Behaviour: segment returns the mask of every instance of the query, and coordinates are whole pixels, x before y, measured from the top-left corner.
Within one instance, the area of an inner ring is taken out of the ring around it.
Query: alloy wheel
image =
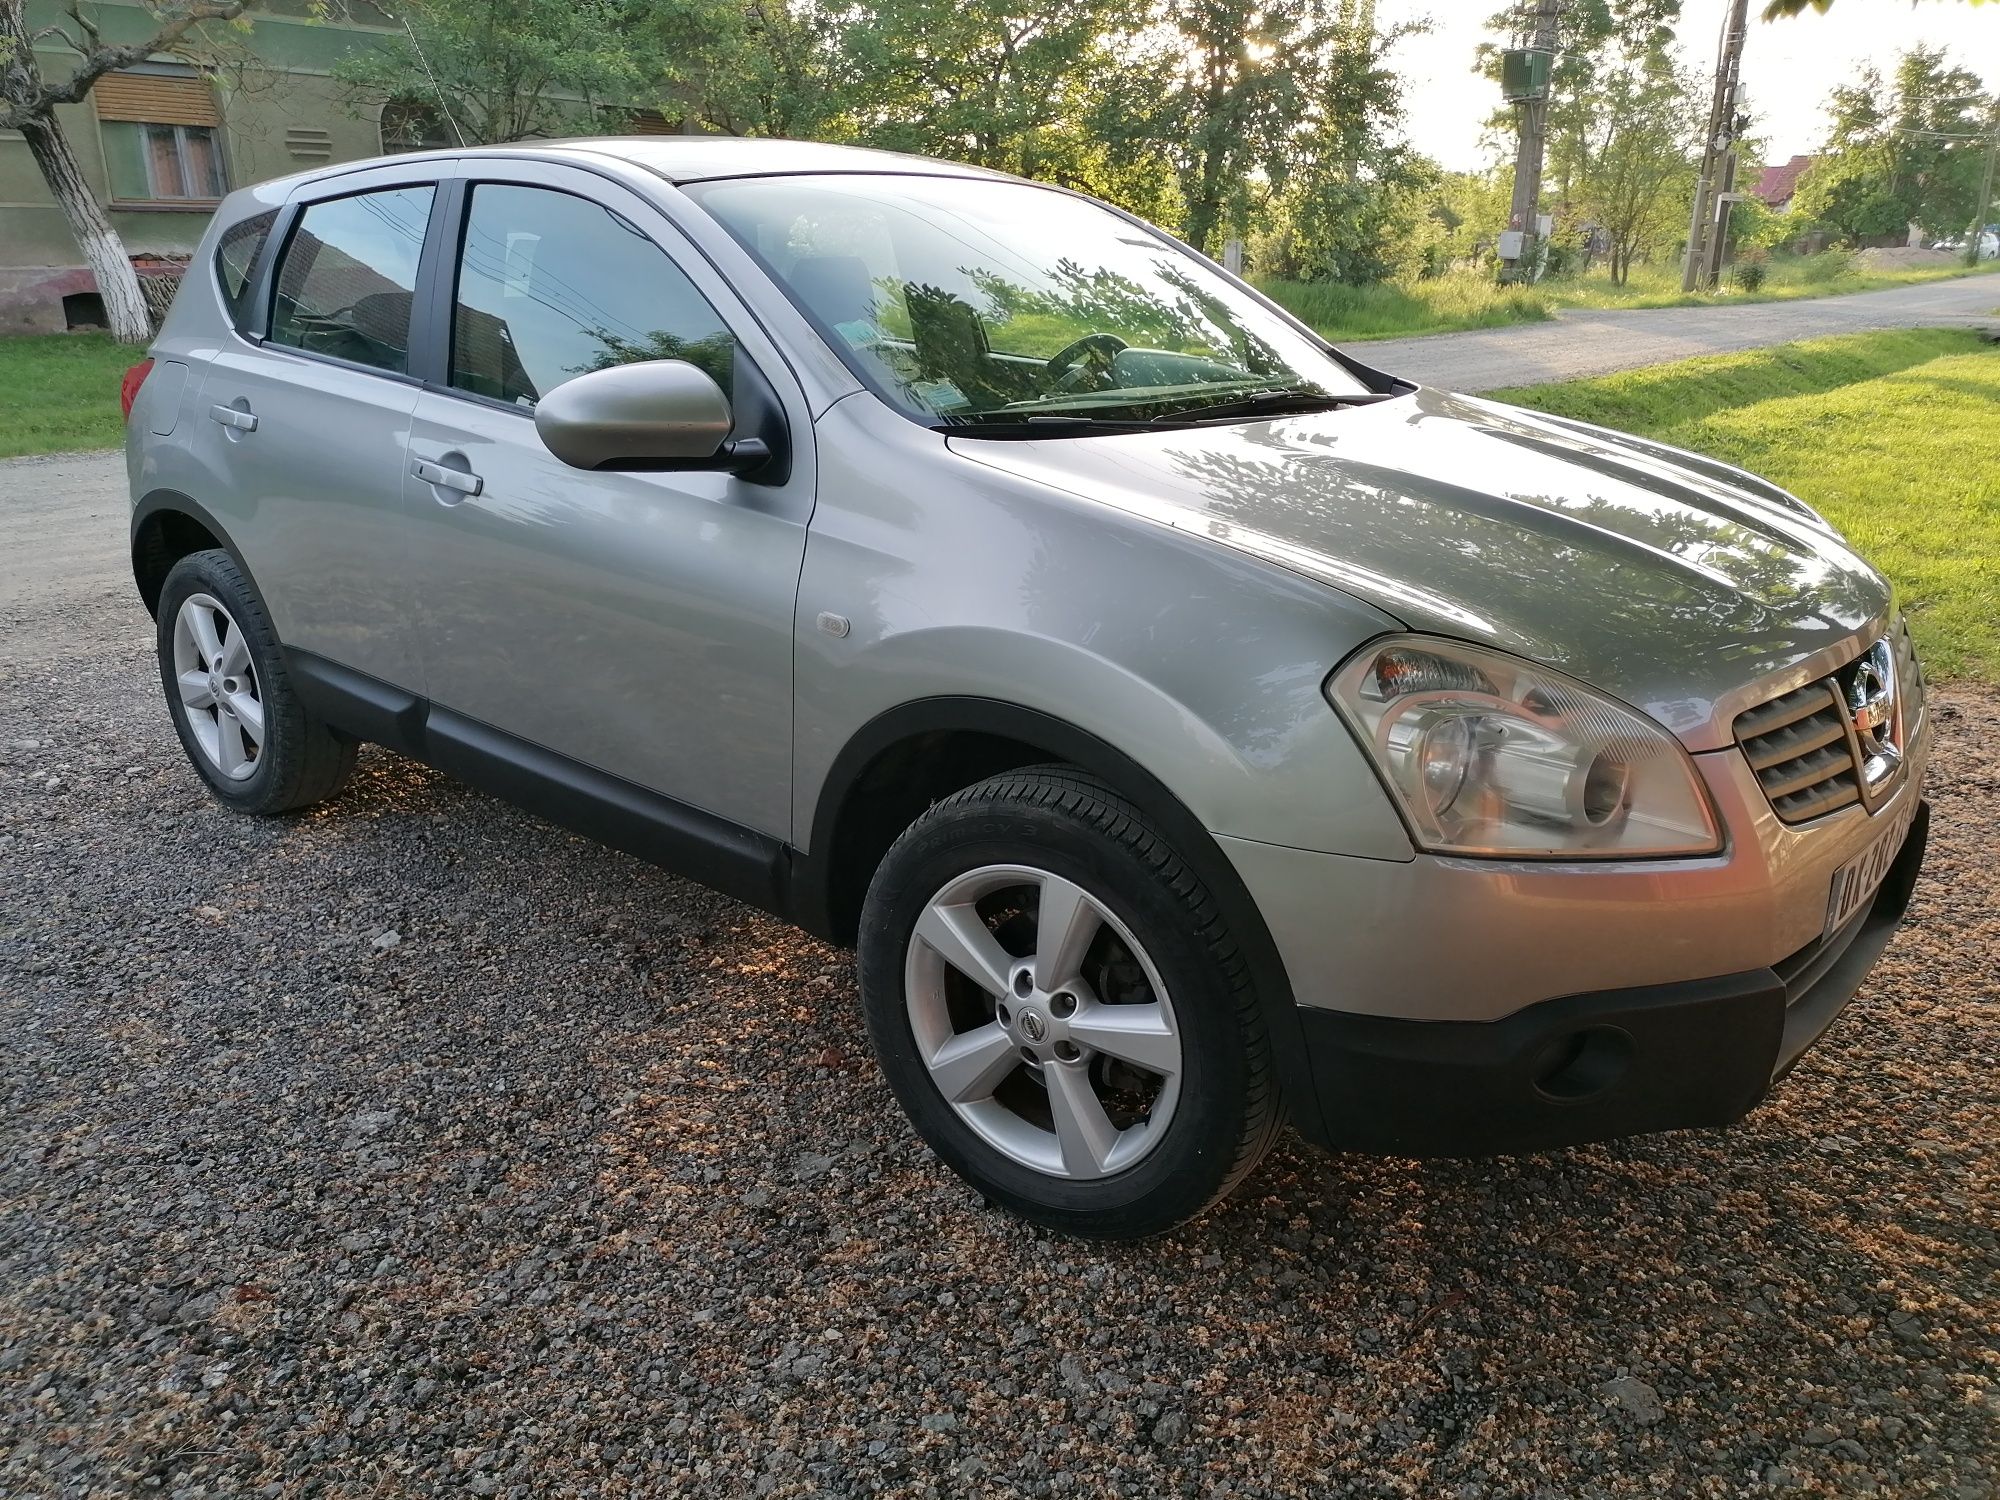
[[[1016,1162],[1053,1176],[1074,1179],[1104,1178],[1134,1165],[1159,1143],[1176,1110],[1184,1067],[1182,1043],[1170,998],[1155,966],[1127,927],[1084,887],[1051,872],[1026,866],[996,864],[955,877],[926,903],[915,926],[904,971],[908,1016],[921,1057],[942,1097],[984,1142]]]
[[[225,607],[211,595],[196,592],[183,601],[176,616],[173,633],[173,665],[176,684],[192,736],[211,767],[232,780],[248,780],[260,764],[266,738],[265,709],[257,676],[244,633]]]

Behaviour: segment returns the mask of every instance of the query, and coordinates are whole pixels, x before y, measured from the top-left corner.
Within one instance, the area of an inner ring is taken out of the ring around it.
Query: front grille
[[[1799,823],[1861,801],[1860,776],[1836,684],[1830,677],[1804,686],[1744,713],[1736,720],[1736,737],[1778,817],[1789,823]]]

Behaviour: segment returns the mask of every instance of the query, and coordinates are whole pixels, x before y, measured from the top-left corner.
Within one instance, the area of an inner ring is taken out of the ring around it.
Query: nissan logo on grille
[[[1865,784],[1872,789],[1891,777],[1902,759],[1895,656],[1889,641],[1885,639],[1878,642],[1845,673],[1842,696],[1857,738]]]

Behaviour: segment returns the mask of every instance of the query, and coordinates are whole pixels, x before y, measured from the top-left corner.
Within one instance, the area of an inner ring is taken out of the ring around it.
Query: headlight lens
[[[1567,677],[1501,652],[1423,637],[1399,637],[1373,643],[1335,673],[1326,686],[1328,697],[1354,728],[1382,771],[1423,847],[1434,852],[1501,857],[1621,858],[1715,853],[1722,845],[1710,803],[1687,752],[1663,727]]]

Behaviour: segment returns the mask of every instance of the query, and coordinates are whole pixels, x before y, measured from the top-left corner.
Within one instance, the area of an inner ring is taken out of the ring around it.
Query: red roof
[[[1766,167],[1753,190],[1753,195],[1774,209],[1783,208],[1794,195],[1798,178],[1817,159],[1807,155],[1796,155],[1783,165]]]

